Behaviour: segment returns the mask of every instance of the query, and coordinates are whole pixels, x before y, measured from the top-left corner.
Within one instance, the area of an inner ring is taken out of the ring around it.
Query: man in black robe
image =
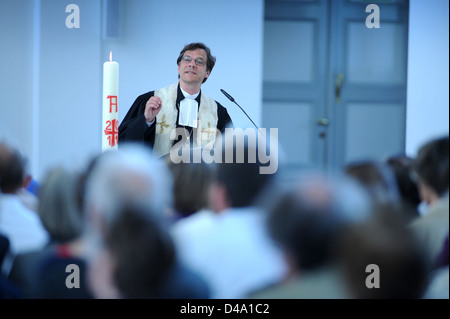
[[[179,81],[161,89],[148,92],[139,96],[132,105],[119,127],[119,142],[132,141],[141,141],[148,145],[158,154],[162,156],[168,154],[173,145],[182,140],[188,141],[192,144],[196,141],[201,141],[201,146],[210,145],[214,143],[217,131],[224,133],[226,127],[233,127],[232,121],[225,107],[201,92],[201,86],[208,78],[215,64],[215,58],[211,54],[210,49],[202,43],[191,43],[184,47],[177,60]],[[177,128],[182,130],[173,132]]]

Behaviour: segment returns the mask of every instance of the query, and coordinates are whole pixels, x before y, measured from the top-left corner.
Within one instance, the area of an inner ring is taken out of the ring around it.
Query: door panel
[[[326,101],[326,87],[328,22],[327,11],[328,3],[324,1],[266,1],[264,33],[263,96],[263,128],[277,127],[279,131],[279,142],[285,152],[288,168],[295,169],[306,167],[324,166],[324,153],[327,149],[325,139],[318,139],[320,127],[316,124],[317,119],[324,116]]]
[[[263,88],[263,128],[278,127],[280,143],[287,157],[288,169],[297,170],[305,167],[331,171],[340,170],[346,162],[363,157],[382,160],[390,154],[403,152],[405,145],[407,42],[409,1],[405,0],[372,1],[380,7],[380,28],[367,28],[365,23],[368,15],[365,10],[368,3],[364,1],[334,0],[298,1],[265,0],[265,9]]]
[[[305,163],[313,162],[313,152],[314,146],[312,145],[313,137],[311,134],[312,131],[310,118],[312,118],[311,114],[315,108],[311,104],[305,103],[300,103],[278,102],[276,103],[266,102],[266,110],[263,114],[263,121],[272,123],[273,127],[278,127],[279,150],[282,151],[283,157],[287,165],[294,165],[298,161]],[[286,125],[286,120],[277,115],[281,111],[289,115],[291,121],[295,121],[295,125]]]
[[[365,22],[352,22],[347,23],[346,33],[345,36],[347,40],[346,65],[346,70],[347,78],[349,82],[365,84],[383,84],[387,85],[396,84],[405,84],[406,65],[403,60],[406,55],[406,48],[404,44],[405,26],[398,23],[383,23],[382,28],[375,30],[366,28]]]
[[[393,154],[403,147],[403,142],[391,134],[398,130],[398,126],[404,119],[404,112],[403,105],[399,104],[384,104],[362,103],[349,103],[346,108],[346,112],[345,139],[346,141],[344,162],[359,160],[369,158],[367,157],[384,159]]]
[[[389,155],[404,152],[405,146],[407,55],[408,21],[408,2],[399,0],[395,3],[378,3],[380,11],[380,28],[366,28],[366,17],[370,14],[365,12],[366,3],[355,3],[344,0],[330,1],[331,12],[330,19],[330,34],[329,63],[330,71],[333,77],[342,72],[344,79],[341,87],[339,100],[332,98],[328,100],[330,119],[329,146],[327,167],[336,170],[357,157],[382,161]],[[328,90],[335,91],[335,81],[331,80]]]
[[[315,23],[311,22],[295,21],[266,21],[264,30],[266,38],[271,39],[271,42],[265,42],[264,53],[264,81],[271,82],[312,82],[315,74],[314,70],[315,60],[314,50],[315,28]],[[289,48],[289,50],[281,50],[278,48]]]

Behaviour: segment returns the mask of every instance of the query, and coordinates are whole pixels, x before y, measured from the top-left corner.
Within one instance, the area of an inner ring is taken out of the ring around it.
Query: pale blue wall
[[[419,147],[430,139],[449,133],[449,0],[410,0],[410,14],[408,73],[406,144],[406,152],[412,156],[415,156]]]
[[[34,123],[33,119],[34,97],[33,85],[34,65],[34,42],[33,38],[34,16],[34,5],[33,1],[0,0],[0,137],[2,136],[17,146],[32,159],[33,147],[33,139]]]
[[[101,149],[102,83],[102,62],[100,58],[101,39],[100,18],[100,1],[84,0],[72,1],[80,7],[80,29],[68,29],[65,23],[66,17],[70,14],[65,12],[66,5],[71,2],[56,0],[43,0],[41,1],[39,88],[39,128],[38,171],[39,175],[52,166],[61,164],[70,167],[77,168],[85,163],[88,157]]]

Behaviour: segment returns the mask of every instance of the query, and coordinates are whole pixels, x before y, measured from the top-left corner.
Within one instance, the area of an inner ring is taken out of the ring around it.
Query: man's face
[[[181,81],[187,84],[201,84],[205,78],[209,77],[210,71],[206,71],[207,67],[206,64],[207,60],[207,56],[206,52],[202,49],[198,49],[194,50],[185,52],[183,58],[178,66],[178,72],[180,76],[180,81]]]

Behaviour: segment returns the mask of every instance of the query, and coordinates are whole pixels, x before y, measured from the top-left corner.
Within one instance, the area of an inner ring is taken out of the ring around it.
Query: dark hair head
[[[419,149],[414,166],[417,174],[420,180],[431,188],[441,197],[448,191],[449,187],[449,137],[445,136],[428,142]]]
[[[365,160],[348,163],[344,168],[345,174],[359,182],[368,192],[372,199],[375,205],[388,203],[395,204],[400,202],[400,196],[396,179],[393,170],[388,165],[375,161]]]
[[[209,191],[214,179],[214,171],[211,164],[207,164],[203,161],[199,163],[191,162],[186,162],[174,163],[169,157],[167,160],[168,166],[173,175],[174,185],[174,207],[176,212],[182,216],[185,217],[201,210],[209,207]]]
[[[0,142],[0,190],[5,193],[15,193],[22,185],[24,181],[25,173],[25,159],[20,152],[16,149],[4,143]]]
[[[256,142],[252,143],[250,136],[240,136],[239,133],[233,140],[225,138],[222,145],[221,162],[216,164],[216,175],[217,181],[225,187],[231,207],[245,207],[256,204],[262,194],[272,183],[275,179],[275,174],[267,174],[261,173],[261,168],[267,165],[262,163],[259,156],[262,151],[267,153],[267,149],[261,149],[263,143]],[[273,156],[269,161],[273,161]]]
[[[192,43],[185,45],[183,49],[181,51],[178,58],[177,59],[177,65],[180,65],[182,59],[186,51],[192,51],[197,49],[201,49],[205,51],[207,55],[206,70],[210,72],[212,72],[213,69],[216,61],[216,59],[211,53],[210,49],[204,44],[200,42],[195,42],[197,43]],[[203,83],[206,82],[207,78],[204,78]]]
[[[174,265],[175,261],[175,250],[173,242],[168,231],[164,225],[149,208],[142,205],[137,205],[133,203],[127,203],[120,208],[118,216],[106,232],[105,241],[107,248],[111,253],[116,263],[114,276],[115,284],[120,291],[123,298],[155,298],[164,283],[167,276]]]
[[[325,178],[314,177],[298,181],[298,185],[291,186],[277,197],[269,210],[267,223],[270,235],[290,257],[299,271],[309,271],[333,263],[336,243],[343,228],[354,220],[351,210],[355,209],[363,216],[365,211],[359,210],[360,205],[355,202],[353,207],[349,210],[344,203],[350,198],[359,198],[362,193],[358,192],[342,179],[342,183],[334,182]]]
[[[388,166],[392,169],[395,175],[400,195],[404,203],[405,207],[405,211],[410,212],[410,218],[414,218],[419,216],[418,206],[421,202],[420,194],[416,180],[414,176],[413,165],[415,160],[405,155],[396,155],[388,158],[386,162]]]
[[[329,207],[314,207],[307,205],[293,194],[288,194],[282,198],[270,215],[269,226],[273,238],[292,256],[293,260],[298,268],[305,271],[315,269],[331,261],[332,254],[338,223],[328,211]]]

